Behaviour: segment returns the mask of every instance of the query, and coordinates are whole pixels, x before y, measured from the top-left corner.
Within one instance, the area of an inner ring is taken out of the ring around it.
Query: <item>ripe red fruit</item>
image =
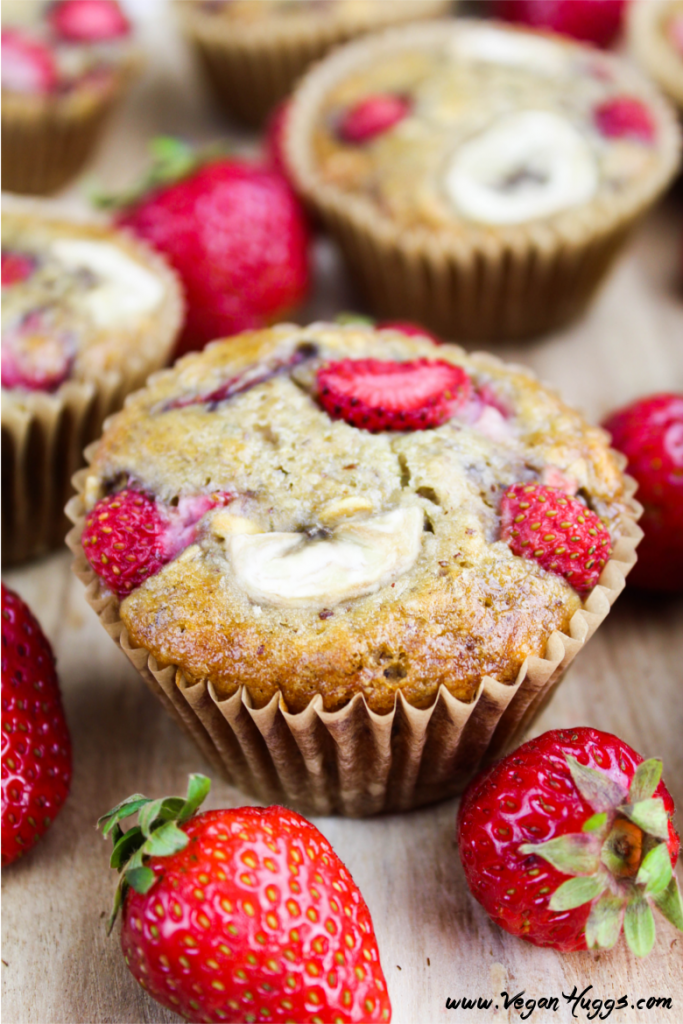
[[[148,800],[137,793],[99,820],[105,834],[111,832],[115,846],[111,864],[122,872],[112,921],[122,905],[121,945],[130,971],[151,996],[191,1022],[253,1020],[312,1022],[318,1021],[371,1022],[390,1021],[391,1009],[369,911],[355,883],[323,835],[308,820],[282,807],[225,809],[193,815],[211,785],[204,776],[190,776],[187,799]],[[118,822],[138,810],[140,827],[123,833]]]
[[[453,416],[457,409],[466,402],[471,389],[469,378],[463,369],[448,362],[421,358],[413,361],[396,362],[371,359],[357,360],[347,359],[326,364],[317,373],[318,394],[319,402],[333,419],[343,419],[353,426],[375,432],[387,430],[403,431],[422,430],[438,426]]]
[[[648,108],[643,102],[636,98],[628,96],[620,96],[605,101],[595,109],[594,116],[597,128],[605,136],[609,138],[632,138],[648,144],[654,142],[656,129],[652,115]]]
[[[47,17],[51,27],[57,36],[67,41],[77,43],[90,43],[101,42],[122,37],[130,33],[131,27],[116,0],[59,0],[50,7]]]
[[[601,571],[610,555],[611,541],[609,533],[597,515],[578,500],[558,488],[535,484],[519,484],[509,487],[503,495],[501,507],[501,537],[516,555],[536,560],[548,571],[561,575],[580,593],[586,593],[597,584]]]
[[[75,354],[75,342],[73,334],[54,325],[47,310],[38,310],[31,313],[20,322],[6,330],[2,342],[1,365],[2,387],[50,392],[55,391],[69,376]],[[14,271],[21,272],[21,268],[15,265]]]
[[[389,329],[397,331],[410,337],[426,338],[436,344],[442,344],[441,339],[429,331],[418,324],[407,321],[383,321],[376,324],[376,329]]]
[[[533,28],[549,30],[604,47],[611,45],[620,32],[625,4],[625,0],[496,0],[495,7],[496,16],[508,21],[519,23]]]
[[[643,505],[645,510],[640,523],[645,535],[638,549],[638,560],[629,578],[629,584],[655,590],[674,591],[683,589],[683,394],[663,393],[643,398],[611,414],[603,425],[612,436],[612,445],[626,455],[628,462],[627,470],[638,482],[637,498]]]
[[[55,59],[49,47],[40,41],[31,37],[17,29],[4,29],[1,36],[1,69],[2,87],[10,92],[41,95],[47,94],[56,88],[59,76]]]
[[[338,125],[338,133],[344,141],[354,144],[361,144],[371,140],[393,127],[409,114],[411,107],[411,101],[403,96],[392,94],[376,94],[359,101],[345,112]]]
[[[227,505],[234,497],[226,492],[182,498],[175,508],[165,507],[146,494],[130,489],[124,489],[100,500],[86,516],[81,540],[84,552],[91,566],[104,583],[120,597],[124,598],[195,540],[198,522],[206,512],[217,505]]]
[[[3,251],[1,257],[1,273],[2,287],[8,287],[25,281],[32,274],[35,264],[35,260],[31,257],[19,252]]]
[[[28,851],[45,832],[59,812],[69,792],[71,777],[71,742],[64,715],[52,649],[39,624],[20,597],[2,585],[2,798],[1,821],[3,866],[9,864]]]
[[[175,140],[157,140],[156,148],[160,156],[153,171],[151,188],[117,214],[117,224],[130,228],[166,256],[182,280],[187,304],[187,317],[176,355],[204,346],[210,340],[261,327],[286,317],[305,300],[309,284],[308,232],[304,212],[286,181],[272,170],[233,158],[221,158],[197,167],[189,151]],[[168,167],[177,167],[178,174],[169,174]]]
[[[636,955],[647,955],[654,941],[654,922],[650,900],[679,930],[683,930],[683,907],[673,871],[679,851],[679,838],[671,822],[675,804],[661,779],[662,763],[657,759],[646,760],[616,736],[588,728],[551,731],[526,743],[474,779],[462,797],[457,824],[459,851],[469,889],[496,923],[509,932],[539,946],[549,946],[564,952],[614,946],[624,923],[626,941]]]

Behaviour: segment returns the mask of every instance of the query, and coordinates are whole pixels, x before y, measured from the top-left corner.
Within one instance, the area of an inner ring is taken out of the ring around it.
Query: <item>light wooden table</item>
[[[106,845],[93,828],[97,816],[136,789],[154,796],[184,791],[187,772],[209,770],[199,753],[164,712],[99,625],[70,569],[66,550],[5,576],[7,582],[31,604],[55,647],[74,749],[74,773],[71,799],[47,836],[23,862],[16,863],[3,876],[3,1018],[6,1024],[162,1022],[179,1020],[147,997],[126,970],[116,938],[106,939],[103,922],[115,887]],[[520,1011],[504,1010],[500,992],[525,991],[525,999],[558,996],[559,1012],[533,1011],[532,1024],[571,1021],[571,1007],[561,995],[591,985],[591,999],[671,997],[673,1009],[626,1009],[611,1016],[620,1023],[683,1021],[683,938],[660,921],[656,948],[646,961],[637,961],[621,946],[610,953],[562,956],[512,938],[491,924],[466,890],[454,840],[455,800],[418,812],[362,822],[327,818],[316,821],[354,875],[371,909],[397,1024],[426,1024],[433,1021],[516,1021]],[[615,406],[650,390],[683,388],[683,285],[681,281],[683,195],[659,208],[639,234],[587,318],[573,328],[528,345],[504,345],[498,354],[527,363],[596,421]],[[627,593],[574,666],[553,702],[534,726],[534,733],[561,726],[585,724],[615,732],[646,756],[663,755],[666,782],[683,809],[683,601],[638,598]],[[156,54],[154,67],[117,117],[95,164],[95,172],[111,185],[131,177],[144,160],[144,139],[159,130],[184,132],[193,138],[213,138],[221,123],[208,113],[169,25],[150,21],[146,28]],[[330,245],[317,243],[317,295],[301,321],[352,307],[355,303]],[[492,997],[499,1011],[445,1010],[446,998]],[[240,805],[245,797],[217,779],[208,806]],[[78,191],[72,188],[64,202],[79,206]]]

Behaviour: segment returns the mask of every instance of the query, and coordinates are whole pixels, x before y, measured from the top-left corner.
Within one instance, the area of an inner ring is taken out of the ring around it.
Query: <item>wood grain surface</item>
[[[104,925],[116,881],[108,868],[108,847],[93,828],[99,814],[136,789],[153,796],[184,791],[187,772],[208,770],[199,753],[168,717],[100,627],[70,569],[70,555],[64,551],[6,575],[5,580],[29,602],[54,645],[74,747],[74,776],[71,797],[48,835],[26,858],[2,873],[3,1013],[5,1024],[96,1024],[176,1021],[180,1019],[149,999],[128,974],[116,938],[106,939]],[[397,1024],[439,1021],[517,1021],[521,1011],[503,1008],[500,992],[525,992],[524,1000],[559,997],[558,1012],[535,1008],[528,1018],[535,1023],[571,1021],[573,1008],[561,996],[591,986],[590,999],[628,998],[628,1008],[609,1017],[620,1022],[683,1022],[683,938],[661,920],[654,952],[639,962],[621,945],[611,953],[562,956],[512,938],[491,924],[466,890],[454,840],[455,800],[417,812],[362,822],[328,818],[315,820],[358,881],[372,913]],[[642,228],[588,316],[569,330],[526,345],[500,345],[498,355],[528,364],[594,420],[640,393],[683,387],[683,297],[681,284],[683,195],[669,197]],[[683,801],[683,601],[640,598],[627,592],[574,666],[532,732],[582,723],[615,732],[645,756],[660,754],[665,760],[665,779],[681,809]],[[148,2],[145,30],[154,53],[153,65],[118,116],[96,160],[95,173],[109,185],[126,183],[143,163],[145,139],[157,132],[182,132],[195,139],[213,138],[225,127],[210,113],[169,23],[151,17],[159,6]],[[317,294],[301,322],[358,306],[330,245],[316,243]],[[246,799],[216,778],[208,806],[237,806]],[[489,1011],[446,1009],[446,998],[494,998]],[[635,1009],[637,999],[670,997],[673,1008]],[[73,208],[84,203],[76,187],[63,200]],[[574,1019],[585,1020],[598,1010],[577,1008]]]

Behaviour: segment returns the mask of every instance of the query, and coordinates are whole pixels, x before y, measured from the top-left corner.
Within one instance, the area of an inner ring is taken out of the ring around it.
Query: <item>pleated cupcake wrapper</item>
[[[634,0],[629,5],[627,11],[627,35],[629,49],[639,64],[654,80],[679,108],[679,113],[683,113],[683,61],[672,45],[664,37],[661,26],[670,5],[666,0]]]
[[[350,73],[400,46],[442,41],[444,33],[457,31],[457,23],[436,22],[404,29],[393,29],[343,48],[309,72],[295,93],[285,127],[286,160],[298,190],[340,245],[350,269],[374,313],[381,318],[415,320],[448,339],[486,341],[525,338],[557,328],[578,316],[590,301],[635,226],[674,176],[679,162],[680,133],[675,114],[657,92],[639,75],[637,92],[656,114],[662,139],[658,167],[619,195],[605,195],[585,206],[556,216],[551,222],[490,228],[465,222],[451,228],[405,227],[381,214],[369,197],[344,192],[319,178],[310,142],[319,110],[330,90]]]
[[[307,23],[298,23],[296,29],[284,19],[269,19],[261,25],[248,26],[252,31],[245,33],[242,26],[216,18],[210,20],[200,11],[195,13],[193,0],[189,5],[180,3],[177,7],[185,34],[193,46],[216,98],[227,112],[248,125],[259,127],[273,108],[290,93],[296,82],[306,69],[336,46],[359,35],[401,20],[392,9],[393,3],[386,2],[386,10],[380,11],[376,22],[366,25],[341,24],[330,19],[320,22],[314,18]],[[451,5],[449,0],[421,0],[413,4],[412,19],[422,19],[445,14]]]
[[[457,794],[481,765],[499,756],[521,737],[551,695],[571,662],[606,617],[636,559],[635,550],[643,534],[636,521],[642,510],[632,496],[636,483],[627,476],[629,517],[595,588],[570,621],[568,633],[552,632],[543,657],[528,656],[513,684],[505,684],[484,676],[472,703],[456,700],[442,684],[430,709],[413,708],[398,692],[393,710],[386,715],[373,712],[359,693],[343,709],[327,713],[318,694],[301,713],[290,714],[281,695],[276,693],[264,708],[254,708],[245,686],[226,699],[218,697],[210,681],[190,682],[179,665],[161,666],[146,649],[134,645],[119,614],[118,600],[103,586],[86,559],[81,544],[85,513],[83,490],[88,472],[85,468],[73,480],[78,494],[68,503],[67,514],[75,525],[66,539],[75,556],[73,570],[86,586],[86,598],[104,626],[160,701],[196,743],[207,759],[229,782],[265,803],[286,803],[309,815],[341,814],[354,817],[408,810]],[[94,443],[85,454],[90,462],[98,446]]]
[[[83,464],[85,447],[101,434],[104,421],[121,407],[126,396],[143,385],[150,374],[166,365],[183,320],[183,302],[177,278],[161,258],[137,240],[129,238],[146,263],[166,284],[166,299],[143,343],[131,348],[128,361],[115,371],[102,372],[95,380],[65,382],[55,393],[2,390],[2,520],[3,561],[6,566],[14,565],[42,554],[63,543],[70,525],[63,509],[73,492],[72,477]],[[36,211],[64,222],[64,215],[55,204],[3,196],[3,209],[21,212]],[[88,223],[88,219],[73,217],[74,225]]]
[[[8,96],[2,100],[2,190],[24,194],[47,195],[60,189],[79,173],[94,150],[110,113],[123,96],[139,64],[139,58],[133,58],[105,93],[71,98],[71,103],[63,97]]]

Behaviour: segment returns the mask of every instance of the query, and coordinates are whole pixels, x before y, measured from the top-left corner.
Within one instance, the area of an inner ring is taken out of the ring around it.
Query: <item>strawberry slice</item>
[[[99,42],[119,38],[130,33],[130,24],[115,0],[62,0],[50,8],[48,19],[53,31],[62,39],[70,42],[85,43]]]
[[[369,141],[393,127],[407,116],[411,108],[411,102],[405,97],[393,94],[377,94],[365,98],[349,108],[343,116],[338,127],[339,134],[344,141],[354,144],[361,144]]]
[[[348,359],[327,364],[317,372],[319,402],[333,419],[343,419],[353,426],[375,432],[387,430],[401,431],[422,430],[439,426],[452,417],[457,409],[467,401],[471,388],[469,379],[463,368],[444,361],[421,358],[414,361],[396,362],[371,359],[357,360]]]
[[[655,138],[655,125],[652,115],[646,105],[637,98],[628,96],[620,96],[608,100],[598,106],[594,112],[595,123],[601,134],[608,138],[631,138],[649,144],[653,143]]]
[[[2,287],[8,287],[25,281],[31,274],[35,266],[35,260],[31,257],[22,253],[13,251],[3,251],[1,257],[1,271]]]
[[[2,30],[1,43],[2,67],[2,87],[12,92],[25,94],[44,95],[56,88],[58,81],[58,72],[56,63],[50,48],[42,43],[15,29]]]

